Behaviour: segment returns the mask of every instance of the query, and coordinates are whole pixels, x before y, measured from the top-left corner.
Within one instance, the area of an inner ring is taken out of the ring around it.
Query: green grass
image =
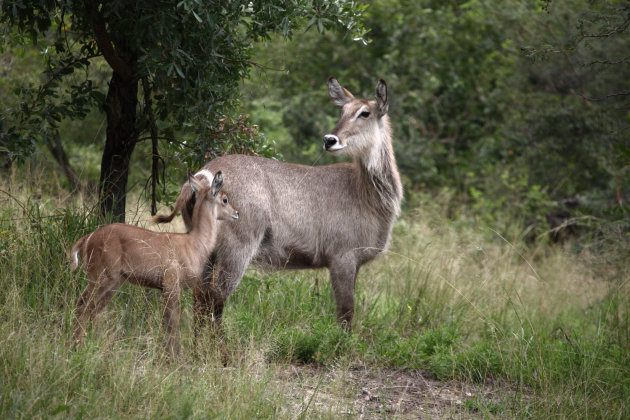
[[[4,418],[79,417],[241,418],[356,417],[360,414],[350,401],[361,395],[361,385],[347,378],[358,367],[376,375],[382,370],[421,371],[430,379],[465,384],[492,385],[500,390],[495,399],[474,395],[464,401],[458,415],[488,417],[630,418],[630,300],[628,292],[629,267],[623,264],[624,238],[598,254],[545,245],[530,249],[462,218],[451,222],[428,208],[420,214],[409,213],[397,224],[391,249],[384,257],[363,268],[357,283],[355,325],[351,333],[338,328],[326,271],[272,272],[249,270],[225,309],[224,338],[204,337],[197,355],[193,346],[191,293],[185,293],[182,300],[183,359],[173,363],[165,359],[160,322],[160,302],[158,292],[124,285],[80,347],[74,349],[70,338],[74,305],[86,281],[82,271],[70,272],[67,254],[76,239],[97,227],[97,220],[87,214],[87,209],[65,198],[60,200],[33,197],[28,185],[21,189],[9,180],[0,197],[0,416]],[[310,375],[287,375],[294,368],[317,372]],[[323,396],[336,403],[329,406],[316,402]]]

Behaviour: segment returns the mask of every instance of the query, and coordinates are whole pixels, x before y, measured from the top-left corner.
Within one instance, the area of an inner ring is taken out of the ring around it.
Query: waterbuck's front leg
[[[215,273],[212,264],[206,270],[202,278],[195,285],[193,294],[194,302],[194,327],[195,338],[197,338],[203,329],[211,325],[214,332],[219,333],[221,329],[222,314],[224,305],[224,299],[220,288],[216,287]]]
[[[354,311],[354,299],[355,283],[358,272],[357,264],[354,258],[347,256],[335,260],[329,265],[329,269],[332,289],[334,294],[337,310],[337,318],[339,323],[349,331],[352,327],[352,322]]]
[[[209,325],[215,333],[221,333],[222,316],[225,303],[230,294],[234,291],[240,282],[262,239],[263,231],[255,236],[239,240],[232,237],[238,252],[228,248],[217,249],[204,273],[202,280],[198,282],[194,289],[195,321],[196,336],[203,327]]]
[[[163,325],[167,336],[167,350],[172,359],[176,359],[180,357],[181,353],[180,328],[180,300],[181,288],[179,276],[175,269],[167,269],[164,276],[162,295],[162,299],[164,304]]]

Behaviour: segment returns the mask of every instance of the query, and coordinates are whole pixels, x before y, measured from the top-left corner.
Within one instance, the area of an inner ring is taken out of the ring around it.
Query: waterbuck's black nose
[[[339,138],[335,135],[330,134],[326,135],[325,135],[323,139],[324,143],[324,148],[327,150],[334,146],[335,145],[339,142]]]

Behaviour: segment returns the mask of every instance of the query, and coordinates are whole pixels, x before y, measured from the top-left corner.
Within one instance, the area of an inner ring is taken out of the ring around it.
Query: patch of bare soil
[[[517,394],[513,388],[505,384],[469,384],[464,382],[452,381],[443,382],[432,379],[422,372],[410,372],[391,369],[369,370],[362,368],[341,369],[331,368],[322,368],[300,365],[292,365],[282,372],[278,381],[282,382],[294,402],[291,413],[304,412],[308,418],[312,414],[334,417],[340,416],[366,419],[385,418],[485,418],[492,417],[503,418],[518,415],[509,409]]]

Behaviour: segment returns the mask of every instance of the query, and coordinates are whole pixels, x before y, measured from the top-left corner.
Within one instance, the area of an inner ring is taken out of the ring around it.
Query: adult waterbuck
[[[176,233],[154,232],[131,225],[116,223],[105,226],[79,239],[72,249],[72,270],[78,267],[80,257],[88,274],[88,285],[78,300],[76,314],[77,318],[73,336],[78,343],[85,335],[86,322],[100,313],[125,281],[135,284],[161,290],[165,308],[163,319],[168,338],[167,348],[171,357],[178,357],[181,351],[179,336],[180,313],[179,306],[180,291],[198,284],[216,242],[217,234],[217,220],[238,219],[238,212],[229,204],[227,195],[222,190],[223,179],[220,170],[210,182],[210,187],[205,186],[189,174],[187,184],[192,191],[195,202],[192,212],[190,230],[187,234]],[[154,220],[163,223],[167,216],[157,215]]]
[[[332,154],[350,156],[354,162],[319,166],[306,166],[281,162],[254,156],[230,155],[217,158],[208,163],[195,176],[211,178],[220,168],[226,176],[225,190],[242,215],[240,223],[221,226],[209,271],[195,291],[197,315],[220,324],[225,301],[238,285],[249,263],[275,269],[328,268],[336,303],[338,321],[350,328],[353,316],[355,281],[360,267],[387,249],[393,224],[400,211],[402,188],[391,142],[391,130],[388,114],[388,96],[386,82],[378,81],[374,100],[357,99],[334,78],[328,80],[328,92],[333,102],[342,108],[341,118],[330,134],[324,135],[324,149]],[[170,218],[180,209],[187,227],[191,225],[192,192],[189,185],[184,185]]]

